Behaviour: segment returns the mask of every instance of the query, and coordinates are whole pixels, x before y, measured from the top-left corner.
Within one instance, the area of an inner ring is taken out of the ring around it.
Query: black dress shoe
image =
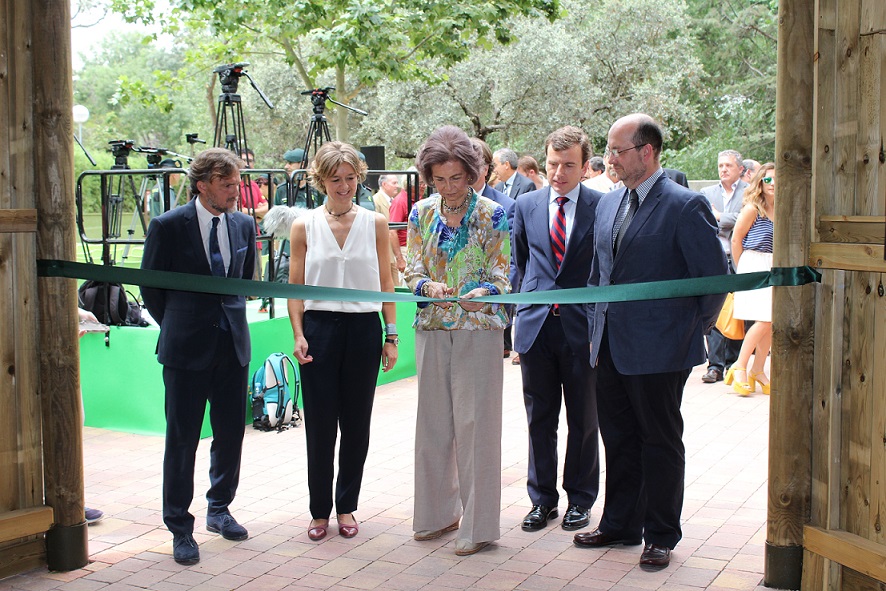
[[[634,539],[621,536],[608,534],[603,532],[598,528],[592,532],[579,533],[574,536],[574,544],[580,547],[597,548],[618,545],[632,546],[641,544],[641,539]]]
[[[192,565],[198,563],[200,559],[198,546],[191,534],[175,534],[173,542],[173,555],[175,562],[185,565]]]
[[[702,382],[707,383],[713,383],[723,380],[723,371],[714,367],[710,367],[707,371],[701,378]]]
[[[547,524],[547,520],[558,516],[558,511],[556,507],[549,507],[541,505],[533,505],[531,510],[524,519],[521,526],[524,531],[537,531],[544,528]]]
[[[589,510],[578,505],[570,504],[565,513],[561,525],[562,529],[569,531],[580,529],[589,526]]]
[[[217,515],[207,515],[206,526],[207,531],[214,533],[219,533],[226,539],[234,541],[240,541],[248,539],[248,532],[244,527],[237,523],[235,519],[228,513]]]
[[[639,563],[642,569],[647,570],[659,570],[669,566],[670,550],[668,547],[654,544],[646,544],[642,553]]]

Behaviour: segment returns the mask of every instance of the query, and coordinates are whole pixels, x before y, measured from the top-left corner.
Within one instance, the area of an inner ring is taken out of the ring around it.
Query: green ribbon
[[[229,295],[354,302],[416,302],[457,301],[458,297],[438,300],[401,292],[384,292],[277,283],[163,271],[158,271],[89,264],[58,260],[37,260],[37,275],[43,277],[58,277],[95,280],[101,282],[137,285],[144,287]],[[760,272],[663,281],[555,290],[482,297],[474,301],[503,304],[570,304],[635,301],[700,296],[758,289],[773,286],[796,286],[820,281],[821,275],[810,266],[798,267],[777,267],[768,272]]]

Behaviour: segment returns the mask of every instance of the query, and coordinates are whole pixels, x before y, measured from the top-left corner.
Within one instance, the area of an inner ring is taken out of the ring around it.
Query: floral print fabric
[[[508,278],[510,255],[509,230],[505,211],[500,205],[473,192],[459,228],[448,228],[440,214],[441,198],[437,194],[416,203],[411,210],[408,221],[406,281],[413,293],[420,295],[421,285],[428,280],[442,283],[454,288],[458,296],[479,287],[489,288],[492,294],[507,294],[511,288]],[[503,305],[487,305],[477,312],[468,312],[456,304],[447,309],[432,305],[419,306],[413,326],[418,330],[467,330],[504,329],[509,320]]]

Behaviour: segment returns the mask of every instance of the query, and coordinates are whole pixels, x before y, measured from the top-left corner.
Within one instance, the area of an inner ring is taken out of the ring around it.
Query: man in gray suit
[[[731,253],[731,237],[734,225],[743,204],[743,195],[747,185],[740,177],[744,169],[741,154],[734,150],[724,150],[718,154],[718,173],[721,181],[716,184],[705,188],[700,192],[708,199],[718,224],[718,237],[728,262],[729,273],[735,273]],[[725,338],[715,326],[708,336],[708,369],[701,380],[706,383],[712,383],[722,380],[724,373],[737,358],[741,347],[741,341]]]
[[[492,166],[500,182],[496,184],[495,189],[513,199],[517,199],[518,196],[537,189],[534,182],[517,171],[519,160],[518,155],[512,150],[505,147],[494,152]]]

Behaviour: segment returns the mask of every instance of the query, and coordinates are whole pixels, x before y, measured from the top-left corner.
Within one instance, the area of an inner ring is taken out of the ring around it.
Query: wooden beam
[[[886,547],[859,536],[840,530],[827,530],[812,526],[805,526],[804,531],[804,547],[807,551],[812,552],[882,582],[886,584]]]
[[[884,260],[884,246],[873,244],[812,243],[807,264],[816,267],[827,269],[840,269],[857,271],[886,272],[886,260]]]
[[[772,394],[770,402],[770,425],[779,427],[770,429],[767,528],[764,568],[764,585],[781,588],[799,588],[802,577],[802,547],[803,527],[808,517],[811,492],[812,404],[814,353],[815,285],[797,288],[776,288],[773,293],[772,354]],[[815,78],[815,0],[782,0],[779,4],[778,26],[775,159],[778,176],[775,200],[773,266],[799,266],[808,261],[809,245],[813,232],[812,179]]]
[[[823,215],[819,217],[818,229],[820,242],[839,243],[863,243],[884,244],[886,240],[886,216],[857,216]]]
[[[4,209],[0,211],[0,233],[7,233],[36,232],[37,228],[37,213],[36,209]]]
[[[45,568],[46,560],[45,540],[40,536],[16,544],[4,545],[0,549],[0,579],[26,571],[41,567]]]
[[[41,278],[36,281],[39,308],[37,349],[41,368],[37,389],[42,405],[43,427],[43,448],[46,504],[55,508],[56,524],[47,536],[47,556],[49,568],[55,570],[72,570],[88,564],[87,536],[83,520],[84,502],[83,457],[76,283],[71,279]],[[31,29],[33,58],[34,134],[33,168],[36,172],[34,192],[38,214],[38,231],[36,237],[36,258],[75,260],[75,234],[73,151],[73,101],[70,32],[70,3],[53,0],[31,0],[32,19],[25,23]],[[39,42],[45,38],[53,39],[52,43]]]
[[[0,542],[5,542],[43,533],[49,530],[53,523],[54,515],[51,507],[42,506],[33,508],[16,510],[0,514]]]

